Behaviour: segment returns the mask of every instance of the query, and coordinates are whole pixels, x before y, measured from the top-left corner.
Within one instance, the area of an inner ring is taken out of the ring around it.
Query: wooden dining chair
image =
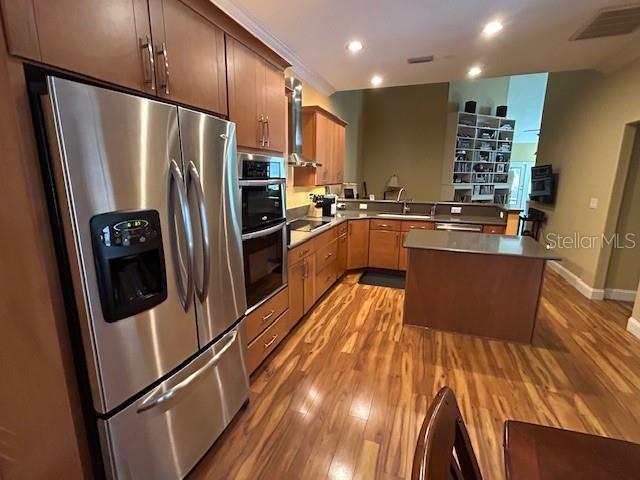
[[[419,434],[417,445],[414,456],[411,480],[481,480],[482,476],[471,443],[469,436],[455,398],[454,392],[448,387],[443,387],[437,394],[428,411]]]

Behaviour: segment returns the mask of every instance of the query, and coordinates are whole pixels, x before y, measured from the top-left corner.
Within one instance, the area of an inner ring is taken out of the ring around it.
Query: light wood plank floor
[[[403,290],[357,285],[357,275],[349,275],[333,288],[252,378],[251,402],[192,473],[191,479],[392,479],[409,478],[416,436],[430,400],[441,386],[448,385],[454,388],[485,478],[504,478],[502,442],[504,420],[515,419],[610,436],[640,443],[640,342],[623,329],[630,314],[630,305],[611,301],[588,301],[553,272],[546,275],[542,302],[533,346],[510,344],[402,326]]]

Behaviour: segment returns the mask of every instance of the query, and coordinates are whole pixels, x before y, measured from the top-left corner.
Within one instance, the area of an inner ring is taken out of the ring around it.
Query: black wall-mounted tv
[[[531,188],[530,199],[539,203],[552,204],[555,202],[555,196],[557,184],[557,174],[553,173],[552,165],[541,165],[532,167],[531,172]]]

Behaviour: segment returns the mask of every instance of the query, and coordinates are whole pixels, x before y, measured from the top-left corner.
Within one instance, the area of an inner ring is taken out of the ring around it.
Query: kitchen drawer
[[[289,300],[288,286],[253,311],[247,316],[245,320],[247,337],[247,341],[250,342],[254,339],[270,325],[277,318],[288,308]]]
[[[291,326],[288,317],[289,313],[288,310],[279,317],[262,333],[252,342],[248,345],[247,352],[247,359],[246,363],[248,372],[253,373],[256,369],[264,360],[279,344],[287,334]]]
[[[496,225],[484,225],[482,231],[483,233],[496,234],[505,234],[506,230],[506,226]]]
[[[294,264],[310,255],[314,253],[314,239],[310,239],[302,244],[290,250],[288,254],[288,258],[289,264]]]
[[[402,221],[402,232],[407,232],[413,230],[434,230],[435,226],[433,222],[419,221]]]
[[[328,230],[318,235],[313,239],[316,250],[320,247],[329,243],[337,238],[338,234],[338,227],[333,227]]]
[[[337,226],[337,236],[339,237],[347,233],[348,229],[348,223],[349,222],[345,221]]]
[[[315,254],[316,256],[316,272],[320,272],[325,269],[325,267],[335,260],[336,260],[337,256],[338,245],[337,240],[334,239],[328,244],[318,248]]]
[[[371,219],[370,224],[370,229],[373,230],[399,231],[401,231],[402,222],[397,220],[375,219]]]
[[[319,298],[334,284],[338,277],[338,263],[336,258],[332,262],[328,264],[324,270],[316,272],[315,285],[315,297],[316,301]]]

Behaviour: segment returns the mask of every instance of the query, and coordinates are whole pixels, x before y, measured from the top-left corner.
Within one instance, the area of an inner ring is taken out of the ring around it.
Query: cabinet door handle
[[[166,42],[162,42],[161,47],[156,51],[157,55],[163,57],[164,75],[164,84],[161,86],[164,90],[165,95],[170,95],[169,65],[168,56],[167,51]]]
[[[275,310],[270,310],[270,312],[266,315],[262,317],[261,322],[262,323],[266,322],[268,319],[272,317],[275,312],[273,311]]]
[[[305,260],[303,264],[304,267],[303,272],[303,279],[307,279],[308,277],[308,264],[306,260]]]
[[[325,256],[325,260],[332,257],[333,255],[333,253],[330,253]]]
[[[266,134],[265,137],[266,146],[270,146],[270,132],[269,121],[269,117],[267,114],[265,121],[266,130],[265,133]]]
[[[145,39],[140,38],[140,48],[142,51],[146,51],[147,60],[149,65],[148,68],[148,72],[149,74],[147,79],[147,68],[144,68],[144,83],[150,85],[151,91],[155,92],[156,88],[155,67],[155,63],[153,51],[153,46],[149,36],[145,36]]]
[[[264,348],[265,350],[269,348],[276,340],[278,338],[278,334],[275,334],[270,341],[264,344]]]
[[[265,135],[264,130],[265,132],[264,125],[264,117],[261,113],[259,120],[258,119],[259,131],[259,136],[260,146],[264,146],[265,144]]]

